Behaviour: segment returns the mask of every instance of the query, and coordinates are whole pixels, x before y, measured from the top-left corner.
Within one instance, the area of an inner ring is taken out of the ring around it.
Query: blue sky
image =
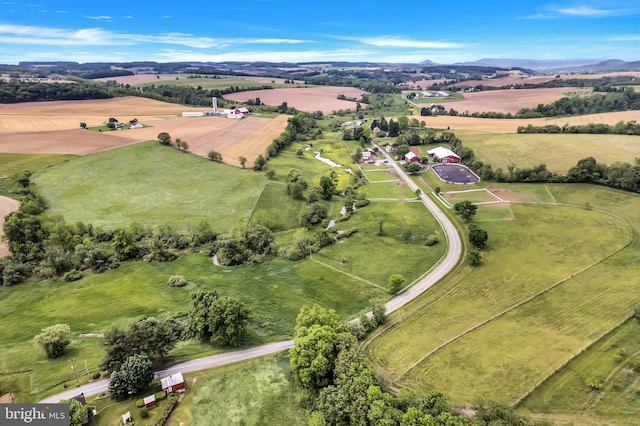
[[[163,62],[180,61],[272,61],[276,62],[339,61],[420,62],[427,59],[439,63],[451,63],[486,58],[571,59],[607,59],[640,60],[640,0],[560,0],[556,1],[488,0],[390,2],[352,1],[260,0],[223,1],[209,0],[174,1],[118,0],[103,1],[49,0],[0,0],[0,63],[13,64],[23,61],[127,62],[143,60]]]

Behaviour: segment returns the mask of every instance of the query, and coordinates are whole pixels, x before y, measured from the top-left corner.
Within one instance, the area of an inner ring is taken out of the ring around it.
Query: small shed
[[[185,384],[183,376],[181,372],[177,373],[161,379],[161,385],[162,389],[165,393],[176,392],[184,392],[185,388]]]
[[[122,415],[122,424],[126,424],[133,421],[132,420],[131,414],[132,413],[128,412]]]
[[[157,402],[155,396],[153,394],[143,398],[144,405],[147,409],[148,408],[155,406]]]

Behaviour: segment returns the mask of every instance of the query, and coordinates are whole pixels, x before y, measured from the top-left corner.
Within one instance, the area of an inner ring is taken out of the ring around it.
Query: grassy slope
[[[55,166],[36,174],[34,180],[50,204],[49,213],[62,215],[68,222],[81,221],[112,228],[136,222],[152,225],[165,224],[181,229],[207,218],[216,230],[227,231],[240,219],[247,219],[253,208],[265,184],[262,178],[254,172],[216,163],[160,145],[156,142],[147,142],[80,158],[75,161]]]
[[[476,159],[492,165],[494,169],[501,168],[506,173],[508,164],[514,164],[520,168],[534,167],[540,164],[546,164],[548,170],[561,173],[565,173],[581,159],[591,156],[601,163],[610,164],[617,162],[633,162],[634,158],[640,156],[640,138],[635,136],[617,135],[563,134],[498,134],[469,131],[455,131],[456,135],[461,138],[465,146],[474,150]]]
[[[299,308],[304,304],[319,303],[335,309],[346,319],[358,315],[368,304],[368,299],[381,296],[376,288],[310,261],[295,262],[276,260],[252,267],[216,268],[206,256],[185,253],[177,261],[157,264],[128,263],[113,271],[98,275],[92,275],[74,283],[45,282],[31,283],[1,289],[0,316],[3,326],[0,343],[7,353],[0,365],[0,388],[19,379],[13,374],[23,370],[25,365],[31,365],[30,384],[16,392],[20,401],[38,398],[27,394],[41,392],[52,386],[74,379],[67,367],[71,359],[87,360],[90,370],[95,371],[103,353],[99,339],[79,338],[79,333],[102,333],[115,326],[122,327],[140,316],[168,317],[187,312],[190,302],[190,292],[198,288],[214,289],[222,294],[238,296],[248,305],[253,314],[245,344],[251,345],[290,337]],[[44,353],[30,341],[42,328],[57,323],[69,324],[75,337],[65,356],[54,360],[46,360]],[[171,355],[182,359],[221,350],[213,346],[186,343]],[[183,288],[173,288],[166,285],[167,278],[175,274],[181,274],[195,283]]]
[[[462,276],[447,280],[419,300],[417,305],[409,305],[397,316],[402,317],[401,326],[394,327],[372,343],[369,349],[375,362],[389,376],[393,378],[402,373],[432,348],[494,314],[543,289],[620,247],[626,238],[628,231],[625,224],[609,216],[581,209],[528,205],[512,205],[516,220],[487,222],[482,225],[490,235],[490,250],[485,253],[485,265]],[[493,375],[486,370],[478,369],[471,373],[474,357],[486,350],[490,351],[493,342],[473,340],[475,345],[455,345],[455,356],[434,356],[442,361],[435,364],[441,370],[436,374],[424,374],[424,363],[412,370],[403,382],[425,391],[434,387],[455,399],[468,400],[469,392],[476,396],[485,396],[494,388],[485,386],[471,387],[468,382],[451,380],[451,375],[455,371],[477,382]],[[495,351],[491,360],[496,367],[504,366],[505,352]],[[499,385],[497,399],[508,399],[507,382]],[[403,351],[396,351],[399,344],[410,340],[413,344],[403,347]],[[530,354],[515,356],[521,363]],[[517,336],[507,333],[507,342]],[[541,378],[541,371],[532,377]],[[512,333],[517,333],[517,329],[511,328]]]
[[[630,363],[637,362],[640,356],[640,341],[637,337],[640,333],[640,322],[631,319],[613,333],[604,338],[582,355],[571,362],[562,370],[547,381],[522,404],[521,408],[526,411],[545,415],[552,419],[578,413],[584,418],[585,423],[608,422],[615,424],[630,424],[640,418],[637,389],[640,384],[640,375],[630,367]],[[601,376],[605,380],[601,391],[595,391],[585,385],[588,378]],[[621,350],[627,355],[621,356]]]
[[[33,172],[64,161],[76,157],[75,155],[59,154],[28,154],[6,153],[0,153],[0,178],[7,177],[19,172],[27,170]]]

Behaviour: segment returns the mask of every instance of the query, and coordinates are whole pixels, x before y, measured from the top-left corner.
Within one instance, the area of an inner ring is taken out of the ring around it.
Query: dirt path
[[[19,201],[6,197],[0,196],[0,238],[3,234],[3,228],[4,220],[5,216],[14,211],[18,209],[19,205]],[[4,257],[10,254],[7,246],[4,242],[0,242],[0,257]]]

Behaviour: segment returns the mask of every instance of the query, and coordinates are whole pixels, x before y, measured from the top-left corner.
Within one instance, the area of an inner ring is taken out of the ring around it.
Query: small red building
[[[155,396],[153,394],[143,398],[144,405],[147,409],[148,408],[155,406],[157,402]]]
[[[405,161],[410,162],[414,162],[420,164],[421,162],[420,157],[414,153],[412,152],[410,152],[405,155]]]
[[[165,393],[176,392],[184,392],[185,388],[185,384],[184,379],[181,372],[175,374],[161,379],[161,385],[162,389]]]

